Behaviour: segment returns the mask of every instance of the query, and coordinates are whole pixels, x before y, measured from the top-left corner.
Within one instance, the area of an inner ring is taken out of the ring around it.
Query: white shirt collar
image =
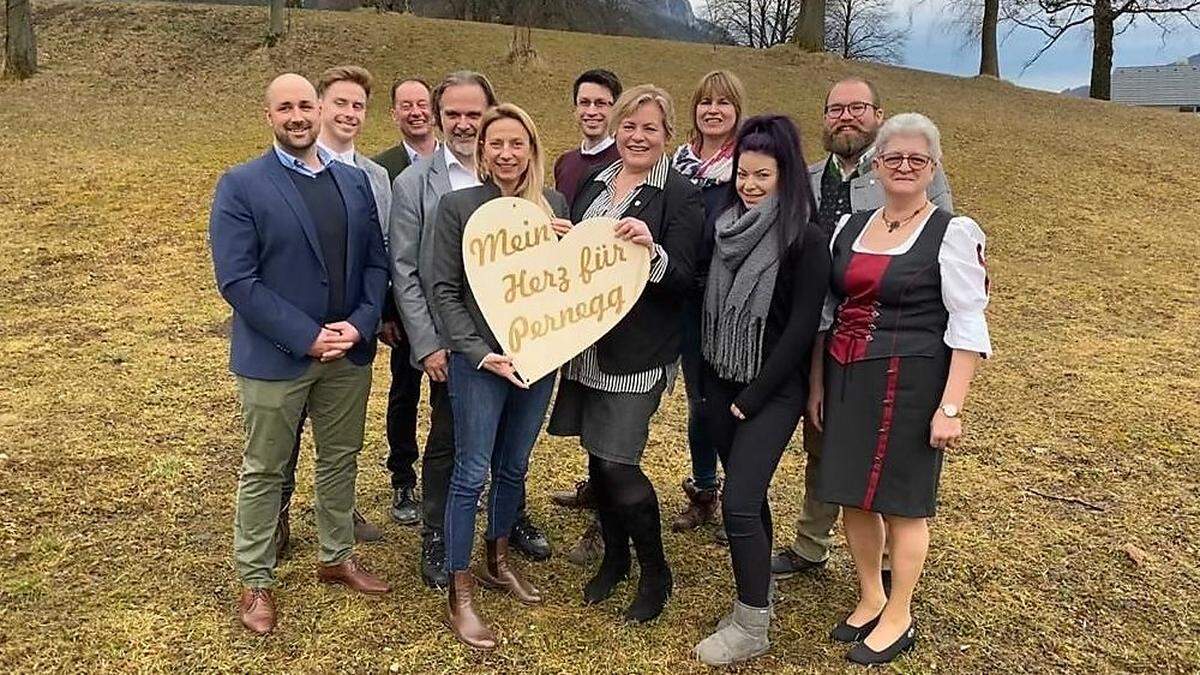
[[[402,139],[402,144],[409,158],[411,163],[414,163],[422,158],[422,155],[411,145],[410,145],[406,139]],[[434,155],[442,146],[440,141],[435,141],[435,145],[433,151]]]
[[[344,163],[351,166],[356,166],[355,159],[356,152],[353,144],[348,151],[341,153],[335,151],[319,141],[318,142],[318,147],[322,149],[333,159]]]
[[[615,139],[611,136],[606,136],[603,140],[590,149],[586,147],[586,141],[581,142],[580,151],[583,156],[592,156],[597,155],[605,151],[615,143]]]
[[[471,169],[467,169],[449,149],[448,145],[444,145],[443,150],[448,173],[448,178],[451,185],[452,189],[456,190],[476,186],[481,184],[475,171]]]

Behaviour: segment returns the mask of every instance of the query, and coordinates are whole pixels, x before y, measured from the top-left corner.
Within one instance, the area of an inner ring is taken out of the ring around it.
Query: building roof
[[[1113,71],[1111,97],[1113,101],[1135,105],[1176,106],[1200,106],[1200,65],[1175,64],[1175,65],[1129,67],[1118,67]]]

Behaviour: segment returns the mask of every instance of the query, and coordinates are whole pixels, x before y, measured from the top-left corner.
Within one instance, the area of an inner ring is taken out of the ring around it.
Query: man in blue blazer
[[[353,513],[357,454],[361,449],[377,327],[387,289],[389,268],[374,198],[364,172],[326,157],[317,150],[320,103],[312,84],[297,74],[276,77],[266,91],[266,115],[276,142],[263,156],[228,170],[217,184],[209,226],[216,279],[220,292],[233,309],[230,364],[240,390],[246,436],[234,528],[234,562],[244,587],[239,606],[239,618],[250,631],[267,634],[276,626],[275,607],[271,592],[276,555],[273,539],[278,518],[284,469],[293,445],[301,412],[306,407],[315,427],[316,449],[315,511],[320,545],[317,574],[322,582],[342,584],[363,593],[386,593],[390,586],[367,571],[353,556]]]

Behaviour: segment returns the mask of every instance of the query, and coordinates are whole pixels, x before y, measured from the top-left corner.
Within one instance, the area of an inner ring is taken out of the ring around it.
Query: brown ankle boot
[[[508,565],[508,538],[504,537],[491,541],[486,541],[486,564],[478,566],[475,575],[483,585],[489,588],[505,590],[521,602],[528,605],[539,604],[544,600],[540,591],[522,578]]]
[[[473,602],[474,581],[471,571],[457,571],[452,573],[449,588],[447,614],[447,622],[457,639],[473,649],[492,650],[498,645],[495,636],[475,610]]]
[[[688,506],[674,518],[671,524],[672,531],[681,532],[698,528],[711,521],[717,510],[719,504],[720,486],[701,490],[695,487],[694,480],[690,477],[683,481],[682,488],[689,501]]]

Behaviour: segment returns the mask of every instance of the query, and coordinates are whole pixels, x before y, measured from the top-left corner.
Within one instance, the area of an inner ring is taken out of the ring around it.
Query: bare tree
[[[1160,28],[1164,38],[1183,23],[1200,30],[1200,0],[1117,0],[1115,5],[1112,0],[1030,0],[1004,6],[1009,18],[1018,25],[1038,31],[1045,36],[1045,41],[1038,51],[1025,62],[1025,69],[1033,64],[1066,34],[1076,28],[1090,24],[1093,37],[1093,46],[1089,95],[1095,99],[1109,100],[1111,96],[1111,77],[1114,49],[1114,39],[1140,19],[1148,20]]]
[[[826,0],[801,0],[801,5],[795,31],[795,42],[802,50],[810,52],[821,52],[826,50],[825,37]]]
[[[802,0],[708,0],[707,7],[710,22],[727,32],[736,43],[756,48],[767,48],[792,41],[796,31],[797,22],[801,9]]]
[[[266,37],[266,45],[271,46],[282,40],[286,32],[285,21],[285,14],[286,0],[268,0],[269,4],[269,25]]]
[[[825,42],[827,50],[839,53],[846,59],[865,60],[892,63],[898,62],[903,55],[907,34],[904,28],[897,25],[888,0],[830,0],[827,7]]]
[[[6,0],[6,26],[4,78],[25,79],[30,77],[37,71],[37,51],[30,0]]]

